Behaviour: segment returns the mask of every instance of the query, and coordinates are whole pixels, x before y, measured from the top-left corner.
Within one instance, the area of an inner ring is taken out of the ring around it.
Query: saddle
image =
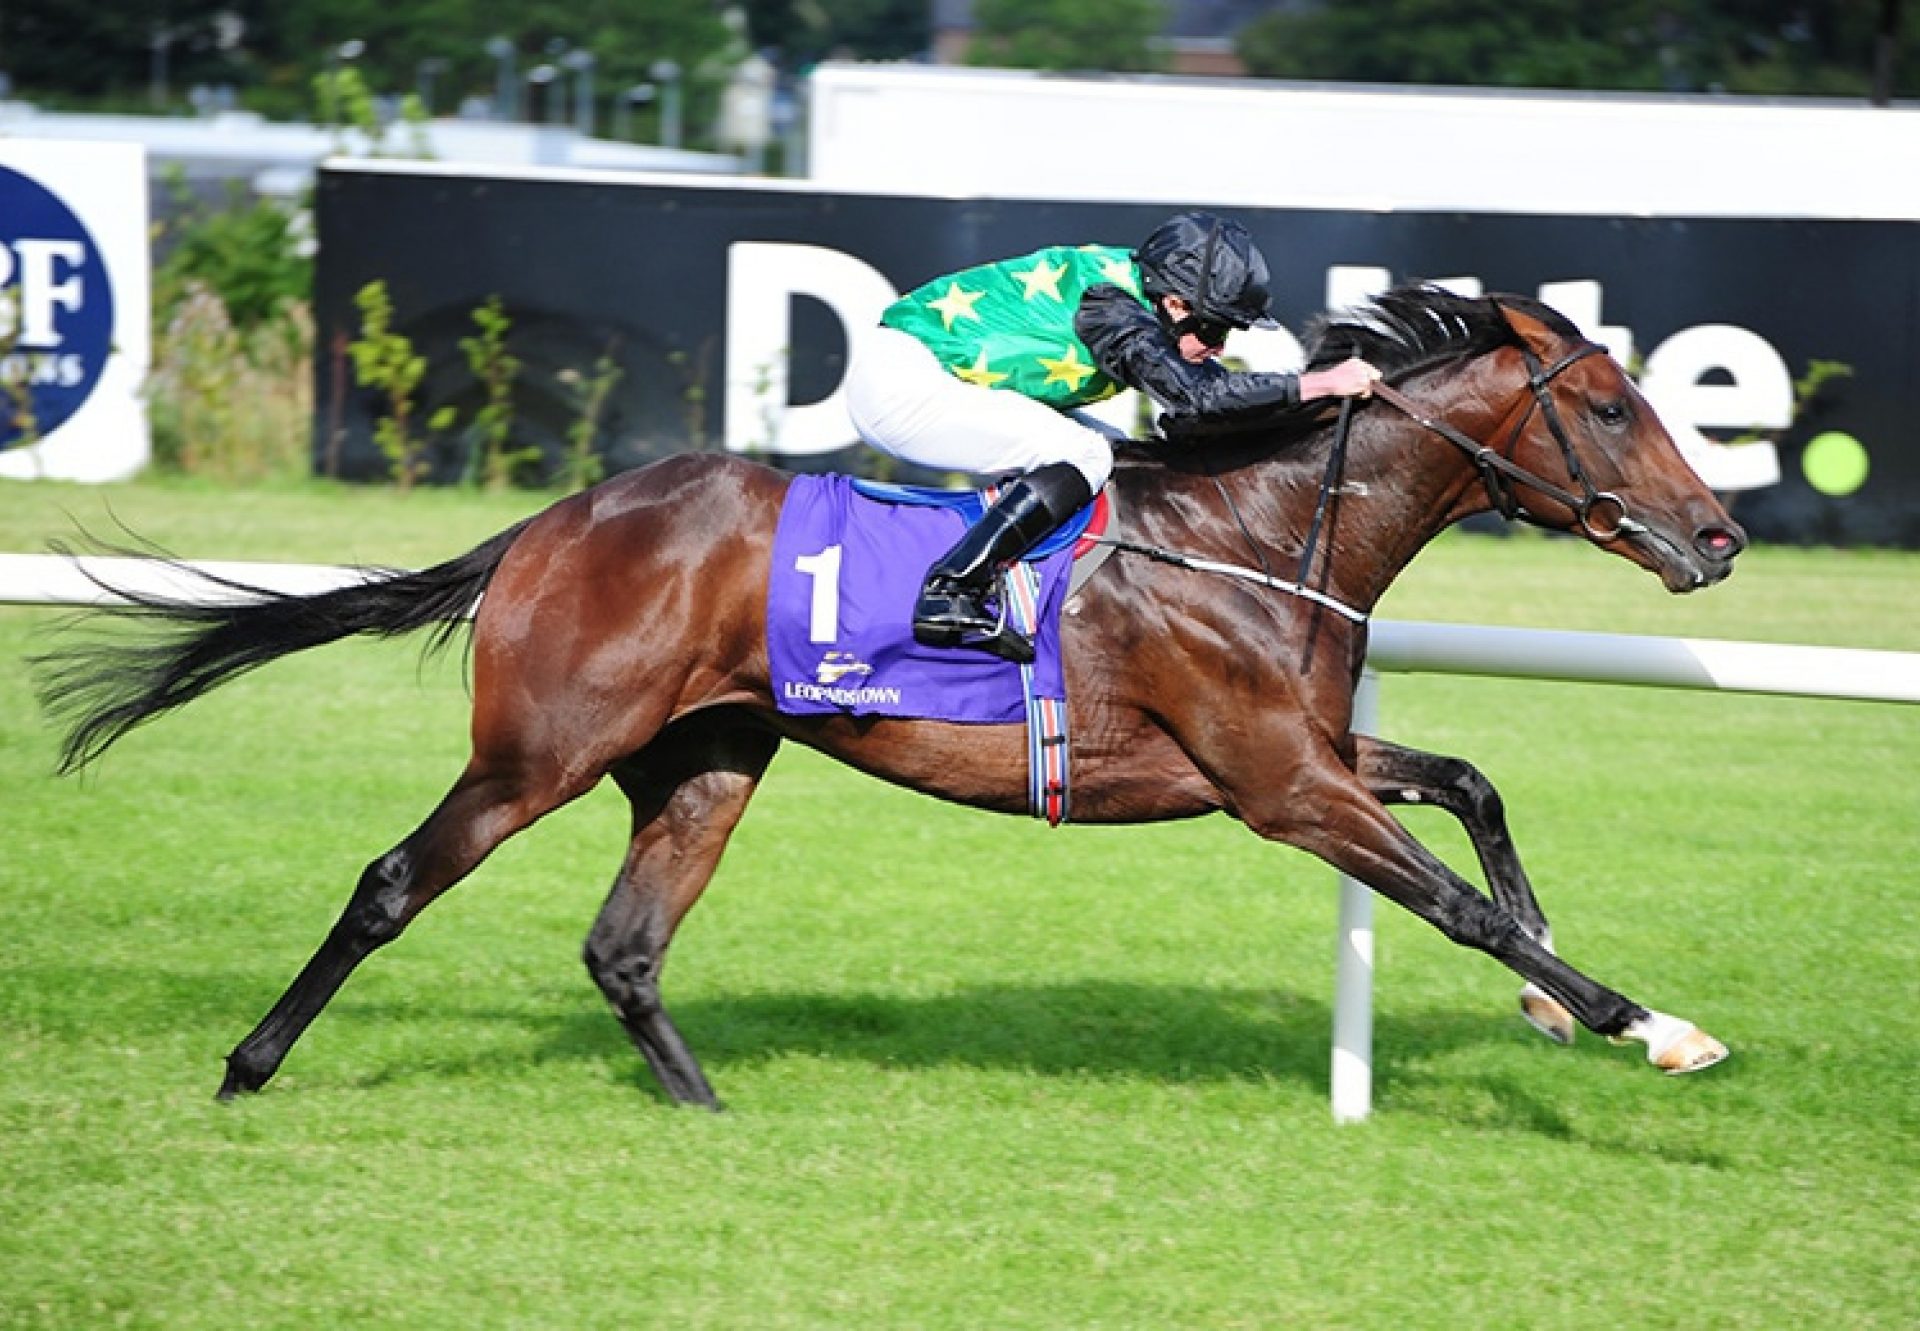
[[[1103,488],[1092,501],[1023,556],[1020,563],[1035,563],[1070,547],[1074,563],[1067,593],[1070,599],[1113,553],[1113,547],[1100,541],[1111,523],[1113,508],[1110,489]],[[995,487],[979,490],[918,486],[851,478],[854,492],[877,502],[951,510],[961,516],[967,528],[977,523],[998,494]]]
[[[1111,505],[1104,493],[1031,551],[1004,579],[1003,602],[1016,627],[1035,641],[1036,660],[1021,666],[969,648],[928,646],[913,640],[912,612],[924,572],[992,502],[993,494],[884,484],[831,474],[794,477],[776,527],[768,588],[766,636],[772,688],[777,708],[788,714],[879,716],[975,724],[1027,723],[1032,761],[1031,803],[1035,813],[1057,824],[1067,816],[1066,676],[1060,653],[1059,617],[1066,601],[1111,549],[1098,541],[1110,522]]]

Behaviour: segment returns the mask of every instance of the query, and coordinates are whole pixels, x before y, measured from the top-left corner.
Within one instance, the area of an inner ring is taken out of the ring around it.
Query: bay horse
[[[1064,619],[1076,820],[1127,824],[1227,812],[1261,837],[1303,848],[1524,978],[1523,1015],[1563,1043],[1578,1023],[1601,1035],[1644,1043],[1649,1061],[1673,1073],[1717,1063],[1726,1048],[1689,1022],[1641,1006],[1563,961],[1509,837],[1498,793],[1471,764],[1352,733],[1350,726],[1370,611],[1396,575],[1442,528],[1490,508],[1575,535],[1658,574],[1670,592],[1686,592],[1724,579],[1746,540],[1617,363],[1550,307],[1522,296],[1470,298],[1415,284],[1318,323],[1309,340],[1314,366],[1361,354],[1386,373],[1381,397],[1332,422],[1324,402],[1186,448],[1123,449],[1112,479],[1117,552],[1070,601]],[[1025,812],[1028,753],[1022,727],[779,713],[770,690],[765,624],[770,548],[789,476],[735,456],[670,457],[563,500],[463,555],[421,572],[371,572],[366,583],[305,596],[232,586],[220,605],[136,593],[119,609],[163,630],[115,644],[73,644],[40,660],[42,700],[68,724],[60,770],[80,769],[133,727],[279,656],[360,634],[388,636],[436,627],[442,644],[471,612],[472,754],[450,790],[414,832],[367,866],[336,924],[278,1002],[228,1056],[220,1098],[260,1090],[352,971],[513,834],[611,777],[631,802],[631,841],[583,950],[586,967],[672,1100],[718,1108],[713,1088],[664,1007],[660,983],[667,952],[782,740],[793,740],[887,781],[954,802],[1005,813]],[[1490,897],[1447,868],[1388,812],[1397,803],[1437,804],[1463,823],[1486,874]],[[1322,545],[1309,596],[1270,573],[1300,558],[1314,531]]]

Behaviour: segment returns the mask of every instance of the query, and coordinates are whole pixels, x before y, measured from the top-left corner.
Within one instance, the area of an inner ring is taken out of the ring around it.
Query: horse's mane
[[[1362,305],[1320,316],[1309,325],[1306,346],[1306,368],[1323,369],[1357,355],[1375,365],[1393,383],[1433,368],[1472,359],[1519,340],[1502,311],[1511,310],[1536,318],[1562,337],[1578,341],[1581,333],[1563,315],[1536,299],[1510,294],[1476,297],[1462,296],[1430,283],[1413,282],[1387,290]],[[1273,413],[1254,426],[1217,432],[1229,450],[1239,452],[1257,434],[1261,452],[1291,444],[1323,428],[1329,419],[1327,402],[1320,401]],[[1174,462],[1163,452],[1156,453],[1162,462]]]
[[[1518,340],[1502,311],[1508,309],[1537,318],[1563,337],[1577,341],[1581,334],[1564,316],[1538,300],[1516,295],[1465,297],[1431,284],[1415,283],[1390,289],[1361,306],[1318,317],[1308,329],[1306,359],[1309,370],[1323,368],[1360,355],[1380,369],[1389,381],[1399,380],[1444,363],[1473,358]]]

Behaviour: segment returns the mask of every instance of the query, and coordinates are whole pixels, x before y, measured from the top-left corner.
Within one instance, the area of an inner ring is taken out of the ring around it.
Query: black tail
[[[442,649],[458,632],[526,522],[522,522],[460,557],[419,572],[371,571],[367,582],[309,595],[278,593],[206,573],[171,558],[155,559],[223,594],[205,602],[118,588],[89,569],[86,576],[127,604],[105,607],[87,619],[135,620],[159,630],[124,639],[93,639],[64,646],[32,660],[40,701],[47,714],[68,727],[57,770],[64,775],[82,769],[137,725],[191,701],[232,678],[287,655],[357,635],[395,636],[437,625],[427,651]]]

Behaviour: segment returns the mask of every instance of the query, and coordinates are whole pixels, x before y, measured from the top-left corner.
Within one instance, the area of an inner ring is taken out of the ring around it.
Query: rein
[[[1512,487],[1516,485],[1535,491],[1570,509],[1587,537],[1602,545],[1645,530],[1615,493],[1596,489],[1582,467],[1548,387],[1573,364],[1607,349],[1587,341],[1546,367],[1524,343],[1519,347],[1529,374],[1531,399],[1505,440],[1504,448],[1514,449],[1537,407],[1562,453],[1570,478],[1580,486],[1579,494],[1515,463],[1492,446],[1483,444],[1426,412],[1420,405],[1392,386],[1376,382],[1371,394],[1463,451],[1476,466],[1492,504],[1507,519],[1519,517],[1545,526],[1522,506]],[[1330,496],[1338,485],[1354,403],[1351,398],[1342,402],[1333,450],[1302,554],[1298,583],[1280,579],[1269,573],[1116,538],[1096,537],[1094,543],[1178,567],[1239,578],[1320,605],[1355,623],[1366,623],[1370,615],[1307,585],[1314,550]],[[1217,477],[1213,477],[1237,522],[1240,515]],[[1241,521],[1240,528],[1264,566],[1261,550]],[[1604,523],[1594,514],[1611,509],[1612,520]]]
[[[1598,490],[1586,476],[1549,391],[1549,384],[1570,366],[1589,356],[1606,352],[1601,345],[1587,341],[1545,369],[1529,347],[1520,347],[1528,372],[1532,400],[1507,436],[1505,448],[1513,449],[1537,406],[1541,411],[1565,461],[1570,478],[1582,488],[1578,494],[1516,464],[1493,447],[1477,441],[1444,422],[1431,417],[1417,403],[1386,383],[1375,383],[1372,394],[1463,451],[1479,470],[1483,484],[1495,508],[1508,520],[1517,516],[1539,523],[1521,505],[1511,486],[1515,484],[1529,488],[1569,508],[1584,534],[1602,545],[1646,529],[1631,517],[1624,501],[1611,492]],[[1604,523],[1595,517],[1595,510],[1612,511],[1612,521]]]
[[[1116,538],[1103,537],[1093,538],[1093,543],[1110,547],[1118,551],[1143,556],[1154,561],[1190,570],[1234,577],[1300,598],[1329,609],[1355,623],[1365,623],[1370,615],[1317,590],[1278,578],[1261,571]]]

